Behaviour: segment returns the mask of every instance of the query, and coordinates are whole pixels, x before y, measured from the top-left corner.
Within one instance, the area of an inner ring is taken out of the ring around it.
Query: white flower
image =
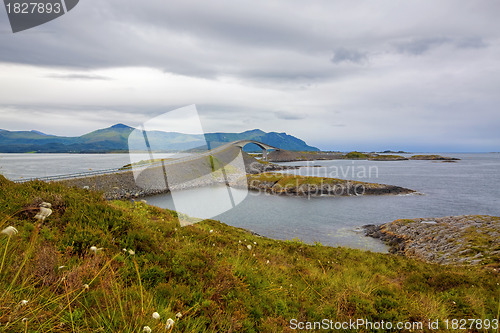
[[[123,252],[127,252],[127,249],[125,248],[122,249]]]
[[[270,262],[271,261],[267,260],[266,264],[269,264]]]
[[[152,317],[157,320],[161,319],[160,318],[160,316],[158,312],[153,312]]]
[[[89,289],[89,285],[88,284],[84,284],[83,287],[86,291],[87,290]]]
[[[252,246],[250,245],[251,244],[247,245],[247,247],[250,251],[252,248]]]
[[[164,328],[168,329],[172,328],[174,324],[174,320],[170,318],[167,320],[166,327]]]
[[[182,317],[182,313],[180,312],[179,312],[175,315],[177,319],[178,318],[181,318]]]
[[[28,304],[29,300],[22,300],[20,303],[21,306],[24,306]]]
[[[58,270],[65,268],[67,266],[60,266],[59,265]]]
[[[254,242],[253,241],[254,245],[258,245],[256,244],[258,243]]]
[[[47,204],[50,208],[51,205],[46,203],[42,203],[41,207],[40,206],[40,211],[35,217],[35,219],[41,220],[43,222],[45,219],[46,218],[52,214],[52,210],[51,209],[44,206],[42,206],[43,204]]]
[[[213,233],[213,232],[212,228],[209,232],[212,233]]]
[[[11,236],[18,233],[18,231],[15,227],[11,226],[10,226],[6,228],[1,231],[2,234],[7,234],[5,235]]]
[[[143,331],[143,333],[151,333],[152,331],[150,327],[148,326],[144,326]]]
[[[102,248],[97,248],[96,246],[92,246],[91,248],[90,246],[90,250],[92,253],[93,251],[95,255],[98,251],[100,251],[104,249]]]
[[[135,250],[134,252],[131,248],[130,250],[129,248],[128,253],[133,256],[134,254],[135,256]]]

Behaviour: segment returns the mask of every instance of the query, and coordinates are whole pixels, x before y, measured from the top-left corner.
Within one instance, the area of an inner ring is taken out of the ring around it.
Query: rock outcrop
[[[500,217],[480,215],[469,215],[465,216],[452,216],[440,218],[399,219],[382,225],[370,225],[364,226],[366,235],[371,237],[378,238],[386,242],[391,248],[390,252],[421,259],[430,262],[442,264],[455,264],[488,265],[496,268],[500,268]]]

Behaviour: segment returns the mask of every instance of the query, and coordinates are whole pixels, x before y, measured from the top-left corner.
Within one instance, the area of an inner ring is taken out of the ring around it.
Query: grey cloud
[[[396,47],[399,52],[404,53],[416,55],[421,55],[427,52],[433,48],[437,47],[450,42],[451,40],[445,37],[434,37],[432,38],[419,38],[408,41],[396,43]]]
[[[408,41],[403,42],[399,42],[395,44],[396,47],[399,52],[404,53],[415,55],[421,55],[428,52],[432,49],[446,44],[455,46],[460,49],[464,49],[469,48],[478,49],[487,47],[487,45],[481,37],[461,37],[457,38],[443,37],[433,37],[431,38],[419,38]]]
[[[460,39],[456,42],[456,46],[460,48],[473,48],[477,49],[484,48],[488,46],[482,38],[478,37],[467,37],[469,38],[464,38]]]
[[[340,63],[344,62],[359,63],[357,64],[367,61],[368,57],[367,58],[367,53],[358,51],[356,50],[350,50],[342,48],[341,49],[337,49],[334,53],[334,55],[331,60],[332,62],[337,64]]]
[[[43,26],[17,34],[0,34],[1,51],[0,61],[16,63],[84,69],[139,66],[152,67],[175,74],[212,79],[222,76],[232,76],[246,79],[285,82],[291,79],[304,82],[334,79],[344,76],[332,68],[331,64],[349,63],[358,64],[366,62],[369,54],[387,51],[380,48],[390,40],[407,40],[410,35],[418,36],[421,29],[415,23],[426,19],[426,6],[417,2],[411,3],[399,15],[408,17],[407,21],[383,19],[388,15],[384,10],[384,2],[372,8],[379,16],[360,13],[358,5],[341,4],[325,0],[317,0],[316,6],[305,6],[298,1],[258,2],[246,7],[234,1],[215,0],[209,4],[195,0],[171,3],[167,6],[163,0],[151,0],[146,3],[129,0],[114,1],[101,0],[98,7],[89,2],[82,2],[68,14]],[[396,44],[400,53],[421,54],[445,41],[434,38],[420,38]],[[424,27],[439,32],[444,27],[457,27],[463,14],[451,18],[445,22],[432,22]],[[452,5],[446,4],[433,6],[434,13],[448,14]],[[464,39],[461,45],[471,47],[480,45],[478,41]],[[362,24],[352,24],[350,17],[360,18],[364,14]],[[347,45],[337,50],[331,57],[331,45]],[[481,13],[489,14],[495,11],[485,7]],[[457,31],[457,38],[464,38]]]

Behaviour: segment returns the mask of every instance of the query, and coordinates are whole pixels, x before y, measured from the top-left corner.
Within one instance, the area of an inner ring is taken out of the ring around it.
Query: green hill
[[[35,131],[14,131],[0,130],[0,153],[24,153],[28,152],[49,153],[92,153],[127,152],[129,148],[129,136],[135,128],[122,124],[117,124],[108,128],[100,129],[78,137],[64,137],[49,135]],[[163,151],[182,151],[195,148],[204,147],[209,143],[210,149],[225,143],[240,140],[256,140],[286,150],[315,151],[319,149],[307,145],[304,141],[285,133],[279,133],[273,132],[267,133],[260,130],[253,130],[240,133],[208,133],[204,135],[197,135],[172,132],[150,131],[146,133],[153,149]],[[136,139],[143,140],[142,133]],[[144,147],[141,140],[138,147]],[[253,147],[249,146],[246,150],[251,151]]]

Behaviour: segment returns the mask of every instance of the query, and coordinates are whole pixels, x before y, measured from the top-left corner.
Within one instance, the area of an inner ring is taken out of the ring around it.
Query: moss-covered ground
[[[317,321],[325,318],[337,321],[362,318],[373,321],[420,322],[458,318],[498,319],[500,291],[498,275],[490,270],[430,264],[394,255],[367,252],[354,249],[305,244],[299,241],[281,241],[264,238],[213,220],[182,227],[175,212],[126,201],[105,201],[99,193],[40,182],[15,184],[0,176],[0,229],[15,227],[19,233],[0,234],[0,332],[142,332],[145,325],[155,332],[290,332],[290,320]],[[34,218],[41,202],[51,203],[53,213],[42,222]],[[165,329],[168,317],[175,321],[172,328]],[[160,319],[151,317],[157,311]],[[356,332],[369,331],[362,328]]]

